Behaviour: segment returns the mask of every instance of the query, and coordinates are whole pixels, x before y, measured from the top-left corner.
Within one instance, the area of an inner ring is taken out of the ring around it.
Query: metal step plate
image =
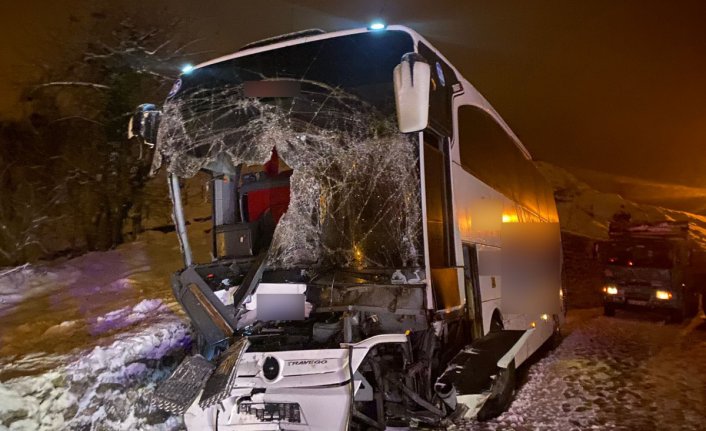
[[[199,404],[201,408],[205,409],[221,401],[229,396],[234,386],[237,375],[237,366],[242,355],[249,344],[246,337],[242,337],[234,342],[226,351],[221,354],[218,365],[215,370],[206,383]]]
[[[173,414],[180,415],[184,413],[196,398],[215,368],[216,367],[201,355],[195,355],[185,358],[182,362],[175,370],[170,377],[158,385],[153,395],[153,400],[159,408]]]

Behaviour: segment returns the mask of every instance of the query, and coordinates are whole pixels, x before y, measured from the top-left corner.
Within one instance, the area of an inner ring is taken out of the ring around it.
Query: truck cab
[[[612,224],[610,232],[611,239],[599,244],[599,256],[604,266],[604,284],[602,288],[605,315],[613,316],[616,309],[647,309],[658,310],[668,313],[671,321],[680,322],[685,316],[693,316],[698,309],[697,268],[692,264],[693,245],[689,238],[688,223],[664,222],[662,223],[633,223],[629,225]]]

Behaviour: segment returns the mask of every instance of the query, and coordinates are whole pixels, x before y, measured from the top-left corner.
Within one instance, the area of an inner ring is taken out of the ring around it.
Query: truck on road
[[[609,240],[598,244],[598,254],[604,266],[604,283],[602,287],[604,315],[613,316],[616,310],[626,308],[659,310],[667,313],[671,321],[680,322],[685,318],[695,315],[699,307],[699,300],[706,278],[706,261],[703,257],[704,253],[695,241],[688,222],[663,221],[658,223],[614,221],[609,225]]]

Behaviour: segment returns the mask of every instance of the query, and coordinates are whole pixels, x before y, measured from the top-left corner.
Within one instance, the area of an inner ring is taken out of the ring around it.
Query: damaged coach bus
[[[415,423],[441,426],[459,417],[492,418],[508,407],[514,390],[516,368],[557,332],[563,315],[560,293],[560,237],[552,191],[534,167],[526,150],[491,106],[457,70],[421,36],[406,27],[391,26],[379,31],[364,29],[327,33],[314,29],[250,44],[233,54],[199,65],[179,78],[160,111],[153,105],[141,105],[130,122],[129,133],[154,146],[153,170],[167,169],[177,230],[186,266],[173,276],[173,292],[193,324],[199,346],[155,392],[158,406],[184,417],[189,430],[315,430],[378,429]],[[193,262],[184,219],[179,181],[201,172],[209,174],[213,199],[212,262]]]

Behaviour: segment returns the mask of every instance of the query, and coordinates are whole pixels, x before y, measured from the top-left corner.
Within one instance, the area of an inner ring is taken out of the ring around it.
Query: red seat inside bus
[[[247,212],[248,220],[253,221],[257,220],[269,209],[271,212],[275,223],[278,223],[283,214],[287,211],[290,199],[290,189],[289,184],[285,185],[275,185],[271,188],[266,188],[249,191],[247,194]]]
[[[263,173],[257,181],[242,185],[241,191],[245,197],[246,207],[247,221],[252,222],[259,220],[262,215],[269,210],[276,224],[287,210],[290,199],[290,186],[289,181],[293,171],[288,168],[280,173],[280,161],[276,149],[273,149],[270,160],[263,165]]]

